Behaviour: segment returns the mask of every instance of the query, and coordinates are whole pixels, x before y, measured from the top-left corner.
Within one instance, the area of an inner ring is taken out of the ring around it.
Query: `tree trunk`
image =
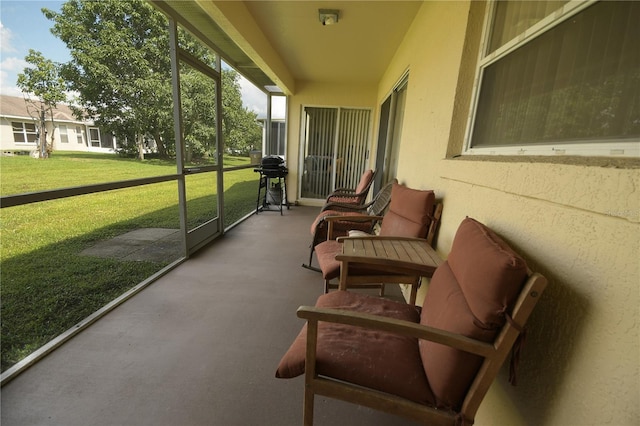
[[[45,141],[45,146],[46,156],[48,159],[51,155],[53,151],[54,144],[55,132],[56,131],[52,130],[50,144],[48,147],[46,144],[46,138]],[[51,128],[55,129],[54,115],[52,107],[51,109],[50,107]]]
[[[46,123],[45,110],[41,105],[40,127],[40,131],[39,140],[40,144],[39,151],[39,158],[47,158],[48,156],[47,148],[46,133]],[[53,138],[54,136],[52,131],[52,146],[53,144]]]
[[[137,137],[138,157],[139,160],[144,160],[144,138],[142,134],[138,134]]]
[[[187,144],[187,146],[185,150],[185,160],[184,158],[185,163],[191,163],[193,155],[193,151],[192,146],[191,144]]]
[[[162,139],[159,133],[155,133],[154,136],[155,141],[159,157],[165,159],[163,158],[168,158],[167,150],[163,140]]]

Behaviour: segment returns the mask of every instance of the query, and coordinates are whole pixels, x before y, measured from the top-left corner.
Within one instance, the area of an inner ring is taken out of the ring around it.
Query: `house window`
[[[69,144],[68,130],[66,125],[60,125],[59,128],[59,134],[61,143]]]
[[[34,123],[12,122],[12,129],[14,138],[14,142],[19,143],[36,143],[37,139],[37,134],[36,127]]]
[[[100,147],[100,132],[98,128],[89,128],[89,141],[91,146],[94,147]]]
[[[76,137],[78,145],[79,144],[84,144],[84,141],[82,129],[80,126],[76,126],[75,129]]]
[[[101,135],[100,141],[102,149],[103,148],[108,148],[113,149],[114,147],[114,139],[113,134],[109,133],[102,132]]]
[[[640,50],[637,45],[640,35],[640,2],[506,2],[500,1],[492,4],[488,12],[483,56],[479,60],[477,92],[469,128],[466,153],[489,154],[520,154],[615,155],[640,156]]]
[[[100,148],[106,148],[113,149],[115,145],[114,142],[114,137],[111,133],[105,132],[100,132],[99,128],[94,127],[89,129],[89,142],[91,147]]]
[[[285,156],[285,147],[286,125],[285,121],[271,121],[271,127],[270,140],[266,141],[267,149],[266,155],[274,155]]]

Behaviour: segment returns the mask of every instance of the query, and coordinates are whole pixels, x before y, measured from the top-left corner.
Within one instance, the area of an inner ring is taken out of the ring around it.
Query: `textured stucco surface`
[[[434,189],[445,204],[436,250],[446,257],[458,225],[465,216],[474,217],[492,227],[526,258],[531,268],[544,274],[551,282],[529,323],[529,333],[519,372],[519,386],[511,388],[504,373],[492,386],[476,417],[476,425],[635,425],[640,423],[640,348],[638,332],[640,308],[640,172],[637,161],[574,159],[557,160],[529,158],[451,158],[460,148],[468,111],[467,103],[473,83],[468,77],[469,56],[462,53],[479,42],[463,38],[465,32],[476,38],[479,23],[468,21],[482,19],[482,7],[462,2],[425,2],[379,89],[379,102],[384,99],[400,70],[409,68],[410,77],[403,134],[399,163],[400,180],[413,187]]]
[[[459,222],[468,215],[492,227],[526,258],[531,268],[544,274],[551,282],[529,323],[529,334],[520,366],[518,387],[510,387],[504,371],[492,386],[476,417],[476,425],[640,425],[640,346],[638,332],[640,308],[640,162],[619,159],[515,157],[511,158],[459,157],[467,122],[485,4],[481,2],[424,2],[377,88],[296,82],[296,93],[290,97],[288,123],[299,124],[303,105],[373,107],[372,141],[376,141],[379,106],[408,69],[409,77],[398,168],[400,181],[414,188],[433,189],[445,205],[436,250],[446,258]],[[296,192],[301,127],[293,125],[288,128],[289,190]]]

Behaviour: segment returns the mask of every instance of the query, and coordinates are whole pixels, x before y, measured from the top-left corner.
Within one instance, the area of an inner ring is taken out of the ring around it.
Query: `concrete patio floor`
[[[119,259],[125,261],[138,261],[167,262],[167,260],[179,259],[181,256],[181,235],[179,229],[153,228],[144,228],[131,231],[108,240],[101,241],[93,246],[83,250],[80,254],[84,256],[88,256]]]
[[[280,358],[304,323],[294,315],[298,305],[313,304],[323,288],[321,274],[300,267],[308,257],[309,227],[319,208],[293,207],[282,216],[274,212],[265,212],[250,218],[124,303],[6,385],[1,390],[1,422],[3,426],[22,425],[268,425],[281,426],[302,424],[303,377],[287,380],[276,379],[274,373]],[[368,409],[320,397],[316,397],[316,425],[407,425],[416,423]],[[399,290],[389,288],[392,297],[399,298]]]

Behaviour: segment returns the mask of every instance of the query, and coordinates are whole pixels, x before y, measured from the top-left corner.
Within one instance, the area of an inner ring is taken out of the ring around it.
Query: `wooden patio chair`
[[[313,256],[316,246],[320,243],[328,239],[335,239],[341,236],[346,236],[350,230],[359,230],[369,233],[376,222],[373,220],[381,220],[391,201],[392,185],[398,181],[394,180],[383,187],[370,202],[360,206],[334,202],[326,204],[323,209],[317,216],[311,226],[310,230],[312,237],[312,241],[310,247],[309,260],[307,264],[302,264],[304,268],[320,271],[319,269],[312,266]],[[332,231],[328,233],[329,225],[329,220],[331,220]]]
[[[374,170],[369,169],[363,173],[356,188],[338,188],[328,195],[322,210],[327,209],[326,205],[332,203],[348,204],[350,205],[361,206],[365,203],[376,173]]]
[[[435,196],[433,191],[423,191],[409,188],[396,183],[393,186],[389,211],[384,217],[378,235],[382,237],[400,237],[425,239],[425,243],[432,247],[442,212],[442,203],[435,203]],[[381,265],[361,265],[355,264],[350,266],[350,283],[361,288],[380,288],[380,296],[384,295],[385,284],[407,284],[411,286],[411,292],[410,303],[414,303],[421,277],[420,273],[415,272],[401,271],[394,272],[392,268],[386,268]],[[330,282],[340,276],[341,262],[335,257],[342,253],[342,237],[335,240],[327,240],[317,245],[315,249],[319,266],[323,276],[325,294],[332,288],[337,288],[337,284]],[[329,234],[333,234],[332,230],[333,218],[328,218]]]
[[[422,308],[382,298],[341,290],[320,296],[315,306],[301,306],[296,314],[307,322],[279,364],[275,377],[289,378],[305,374],[304,399],[304,426],[312,426],[314,413],[314,398],[316,394],[347,401],[433,425],[472,425],[478,409],[491,384],[513,348],[512,367],[517,364],[519,336],[547,284],[545,277],[529,270],[524,260],[490,229],[468,217],[461,224],[456,234],[448,259],[439,266],[432,278]]]

